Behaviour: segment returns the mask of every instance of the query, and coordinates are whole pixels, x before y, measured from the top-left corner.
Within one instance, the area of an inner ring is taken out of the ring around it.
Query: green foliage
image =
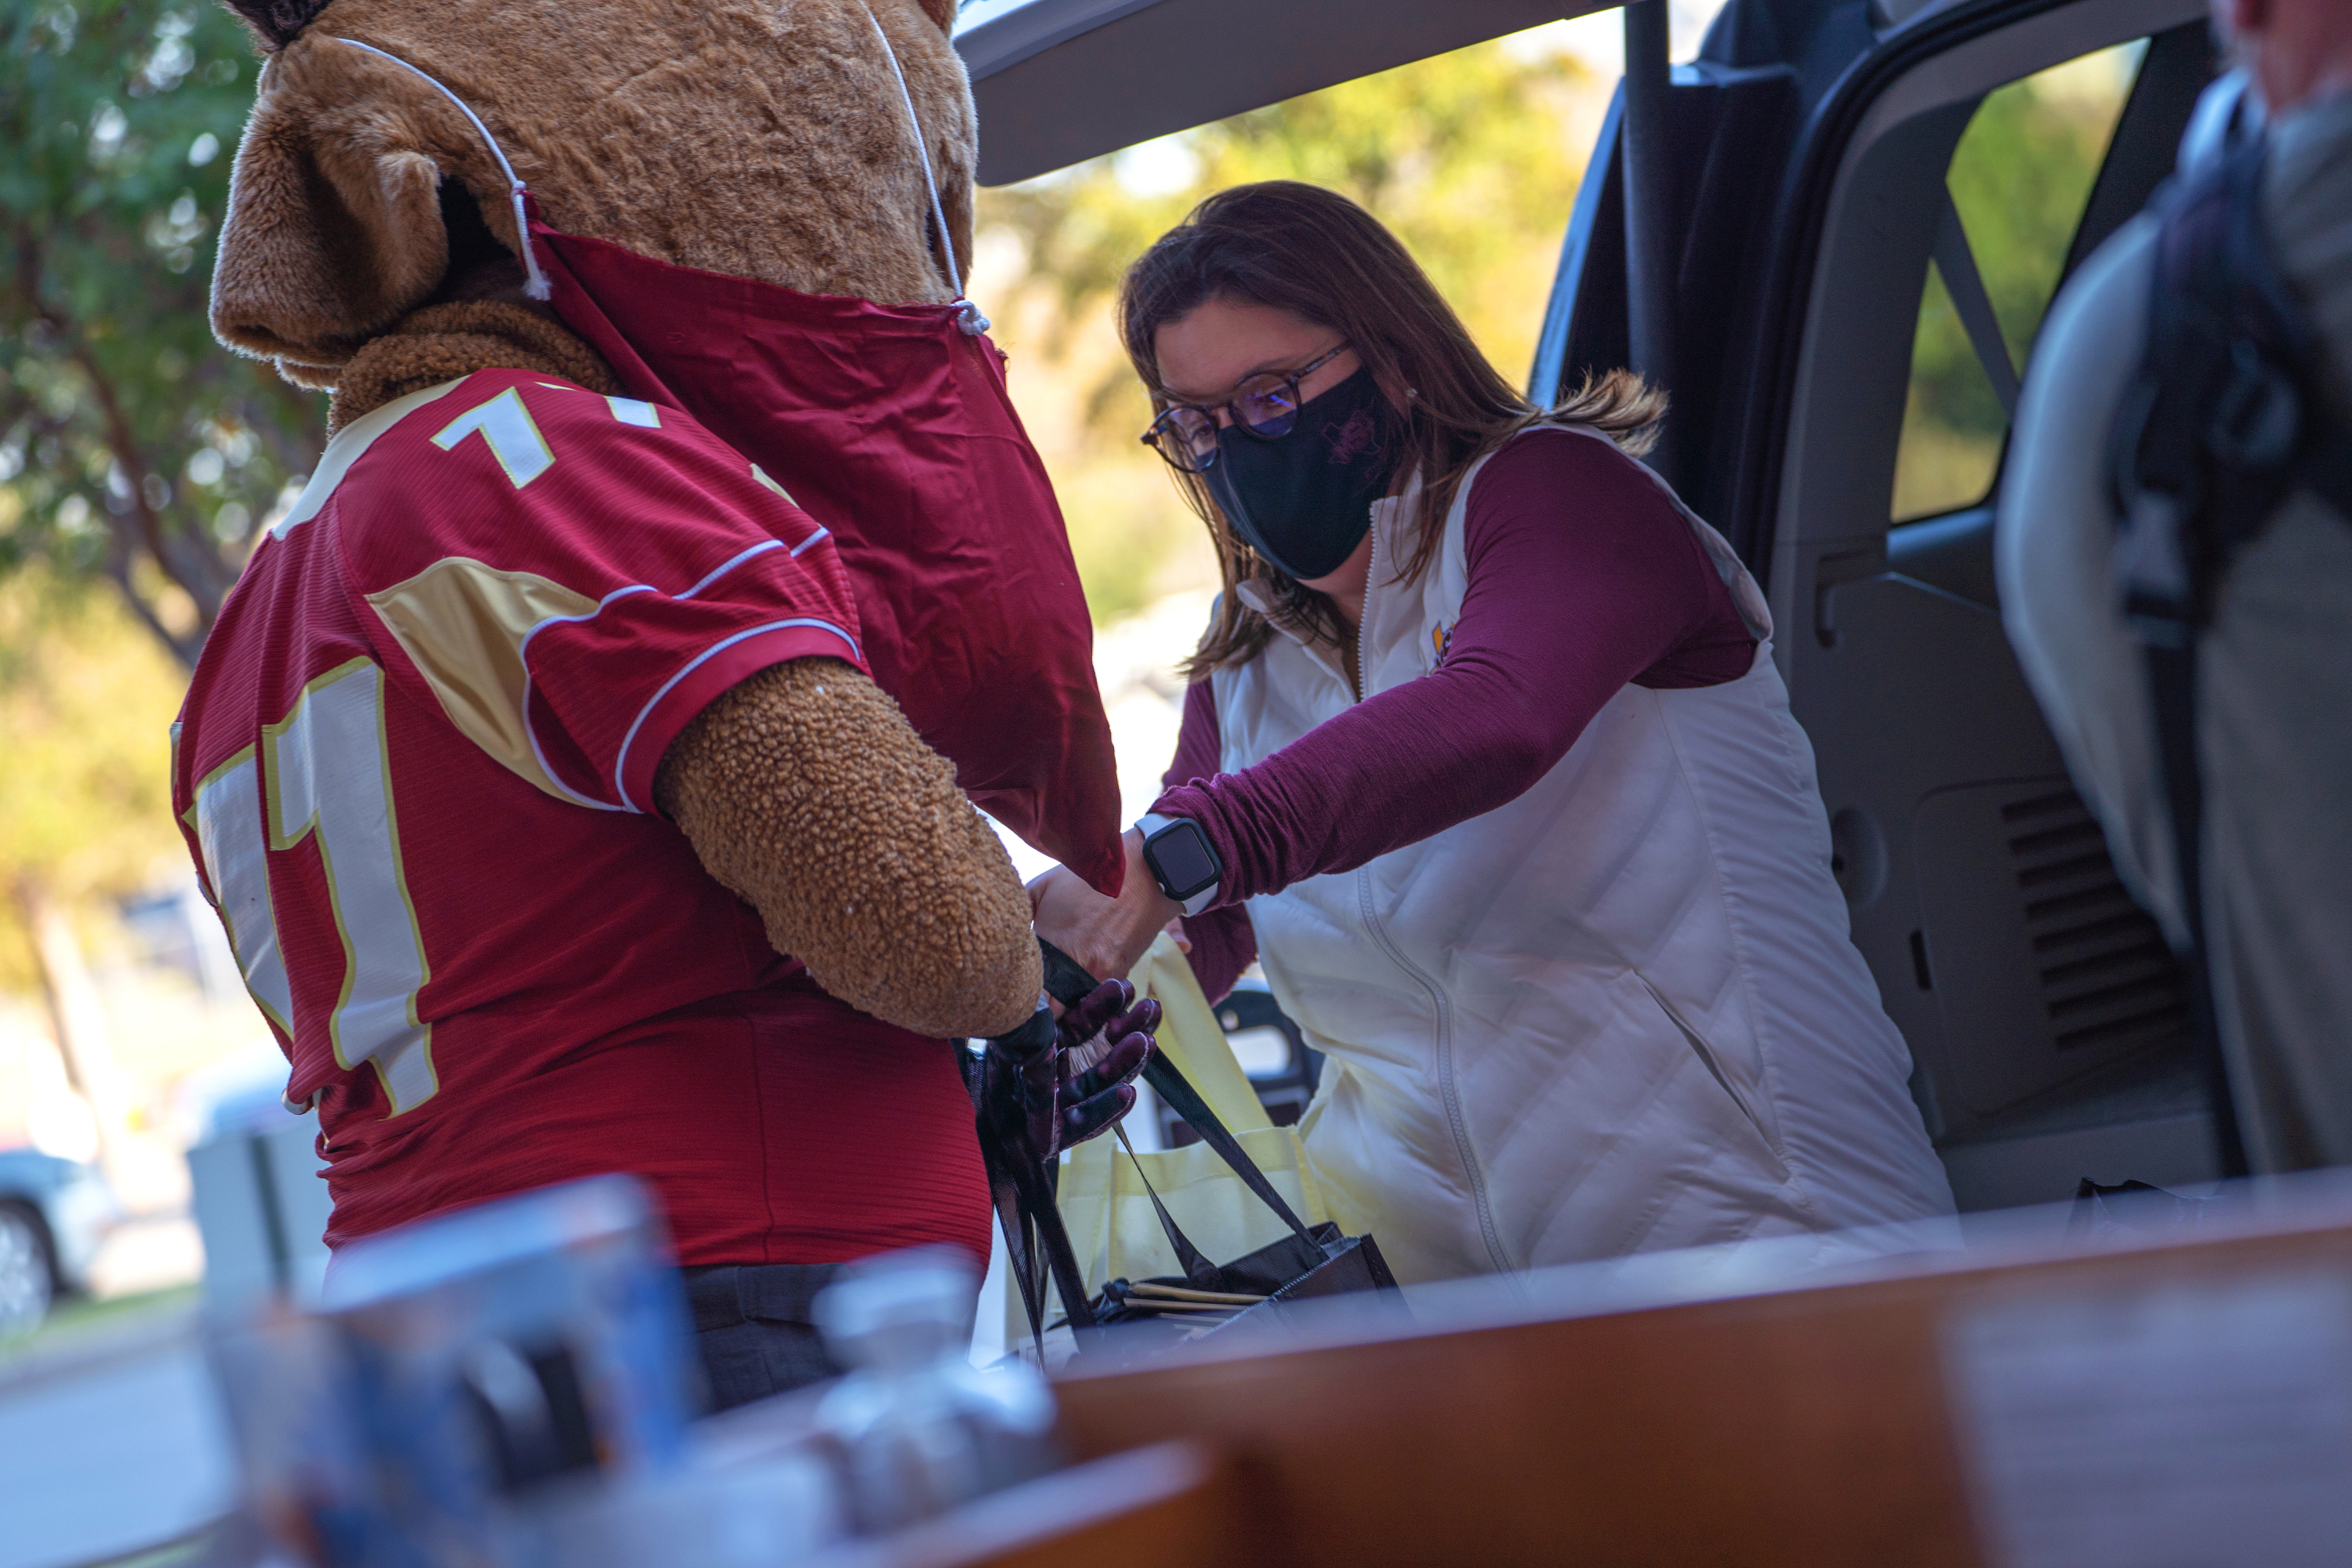
[[[288,481],[305,473],[323,437],[320,399],[282,384],[269,367],[233,356],[210,339],[205,310],[212,254],[225,206],[230,161],[259,64],[242,26],[208,0],[16,0],[0,16],[0,199],[8,254],[0,279],[0,576],[44,563],[57,583],[99,575],[112,579],[134,615],[184,662],[191,662],[256,531]]]
[[[1141,607],[1162,582],[1169,559],[1191,542],[1189,580],[1214,574],[1198,527],[1137,437],[1150,419],[1148,399],[1117,346],[1108,307],[1127,264],[1209,194],[1237,184],[1281,177],[1318,183],[1354,197],[1401,237],[1507,378],[1518,379],[1530,361],[1561,237],[1604,100],[1601,84],[1573,58],[1489,43],[1331,88],[980,197],[982,262],[974,283],[1016,353],[1013,385],[1061,493],[1080,568],[1097,620]],[[1011,293],[990,258],[1002,252],[1020,258]]]
[[[116,594],[104,584],[36,563],[0,581],[0,736],[5,736],[6,766],[0,769],[0,990],[26,986],[33,979],[29,946],[15,928],[18,910],[8,884],[34,883],[67,901],[129,892],[146,883],[158,859],[177,853],[180,842],[171,819],[168,729],[184,679],[163,646],[140,633]]]
[[[1126,265],[1208,195],[1238,184],[1272,179],[1305,180],[1345,193],[1392,227],[1465,316],[1492,315],[1496,264],[1532,239],[1555,249],[1589,149],[1570,143],[1564,124],[1593,81],[1578,61],[1558,55],[1527,60],[1489,44],[1421,62],[1231,118],[1169,140],[1176,155],[1190,160],[1195,176],[1175,191],[1139,195],[1123,177],[1124,153],[982,196],[982,221],[1014,227],[1029,241],[1031,271],[1058,289],[1068,305],[1112,293]],[[1503,328],[1505,352],[1532,339],[1535,322],[1488,321]],[[1539,318],[1543,300],[1517,300],[1518,315]]]
[[[2139,46],[2125,46],[2061,65],[1997,89],[1986,97],[1961,136],[1946,179],[2013,363],[2023,367],[2050,303],[2137,68]],[[1931,269],[1923,296],[1913,355],[1909,402],[1898,459],[1894,514],[1897,519],[1927,515],[1979,502],[1991,487],[2008,421],[1940,278]]]

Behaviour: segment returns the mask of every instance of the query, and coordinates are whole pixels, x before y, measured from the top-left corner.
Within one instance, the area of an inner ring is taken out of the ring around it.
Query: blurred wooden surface
[[[1214,1544],[1244,1538],[1247,1513],[1239,1478],[1232,1466],[1201,1445],[1171,1442],[1129,1449],[983,1499],[930,1522],[882,1540],[851,1543],[803,1561],[801,1568],[1191,1568],[1225,1561]]]
[[[1972,1568],[1982,1562],[1944,1383],[1941,1325],[1956,1310],[2036,1292],[2132,1291],[2166,1282],[2352,1268],[2352,1208],[2338,1202],[2329,1212],[2191,1243],[2146,1238],[2126,1248],[2069,1256],[2058,1237],[1997,1255],[1922,1256],[1843,1270],[1843,1282],[1633,1310],[1578,1309],[1534,1276],[1525,1300],[1466,1309],[1459,1299],[1407,1329],[1337,1328],[1327,1343],[1131,1373],[1066,1375],[1057,1384],[1066,1438],[1082,1458],[1176,1436],[1223,1448],[1242,1467],[1251,1528],[1202,1562],[1351,1568],[1382,1564],[1734,1563]]]

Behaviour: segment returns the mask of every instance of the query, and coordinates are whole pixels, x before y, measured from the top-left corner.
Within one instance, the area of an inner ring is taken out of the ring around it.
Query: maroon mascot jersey
[[[944,1240],[985,1250],[986,1197],[951,1047],[882,1024],[826,995],[768,943],[759,916],[705,873],[682,834],[653,810],[653,777],[671,741],[713,699],[763,667],[816,655],[864,667],[854,597],[831,539],[769,477],[680,412],[513,370],[488,370],[397,399],[340,432],[299,500],[259,544],[208,640],[174,731],[174,805],[252,993],[291,1060],[288,1101],[317,1105],[334,1206],[331,1243],[505,1192],[615,1169],[646,1176],[661,1193],[683,1263],[833,1262],[884,1247]]]

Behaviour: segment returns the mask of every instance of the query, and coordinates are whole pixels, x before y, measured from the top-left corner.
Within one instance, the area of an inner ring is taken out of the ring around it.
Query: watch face
[[[1179,900],[1191,897],[1217,879],[1221,870],[1203,831],[1196,824],[1181,821],[1154,837],[1150,843],[1150,857],[1165,893]]]

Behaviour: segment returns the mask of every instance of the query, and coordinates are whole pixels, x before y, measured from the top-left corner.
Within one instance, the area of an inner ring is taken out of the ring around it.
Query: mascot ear
[[[919,6],[942,31],[951,37],[955,19],[961,0],[917,0]],[[297,0],[282,0],[282,3],[292,4]]]
[[[226,6],[239,16],[257,35],[266,50],[275,51],[294,40],[325,6],[329,0],[225,0]]]
[[[298,381],[319,382],[295,367],[340,365],[365,341],[425,300],[447,270],[448,244],[438,196],[444,171],[423,148],[413,119],[381,95],[365,90],[382,80],[354,80],[357,53],[299,43],[268,59],[235,164],[213,285],[211,317],[215,334],[231,348],[279,361]],[[255,11],[299,11],[302,0],[256,0]]]

